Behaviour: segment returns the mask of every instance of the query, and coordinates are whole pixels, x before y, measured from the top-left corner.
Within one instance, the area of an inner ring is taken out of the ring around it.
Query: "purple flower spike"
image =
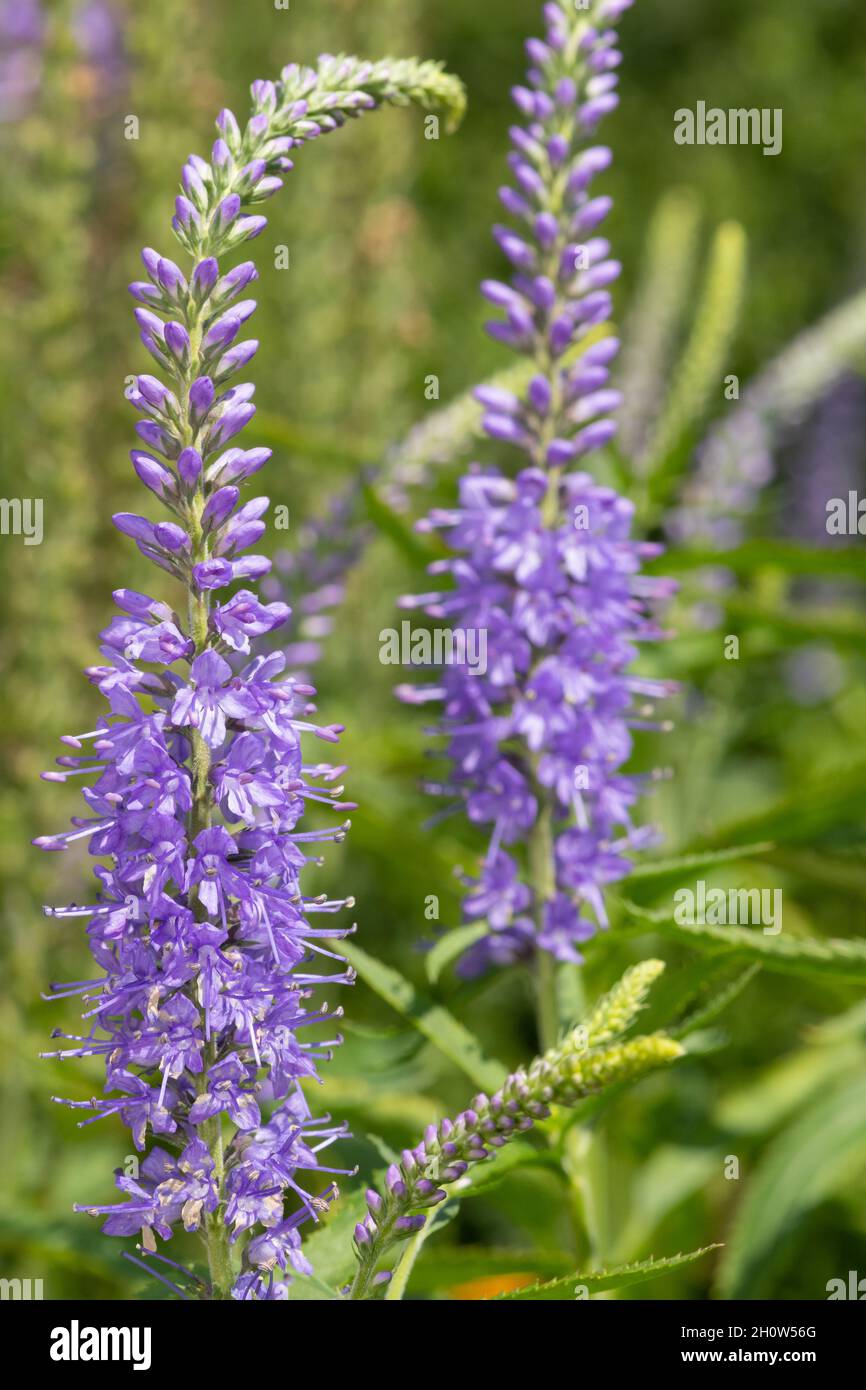
[[[342,839],[348,825],[311,827],[303,816],[309,799],[342,811],[337,768],[305,752],[308,739],[338,744],[342,725],[316,725],[313,687],[285,674],[285,655],[252,651],[253,644],[289,618],[286,604],[263,602],[247,587],[215,604],[213,593],[266,576],[271,561],[245,551],[263,534],[266,498],[240,503],[240,488],[270,457],[268,449],[235,449],[210,457],[253,418],[252,386],[223,386],[255,352],[255,342],[228,348],[256,305],[236,298],[258,273],[250,261],[221,274],[218,258],[266,226],[250,204],[281,187],[287,150],[340,127],[353,115],[384,103],[458,109],[462,88],[436,64],[343,61],[316,69],[287,68],[281,81],[254,87],[255,114],[243,131],[230,111],[220,113],[213,165],[194,155],[185,164],[172,227],[191,264],[183,269],[151,247],[142,252],[147,280],[133,286],[141,335],[166,380],[143,374],[129,391],[146,440],[171,466],[138,449],[131,455],[138,478],[170,511],[162,520],[118,512],[114,525],[182,586],[176,607],[128,589],[117,589],[118,612],[102,635],[103,664],[86,671],[106,703],[91,732],[68,736],[55,780],[85,776],[87,812],[68,831],[36,842],[53,853],[85,840],[98,863],[92,905],[50,910],[53,918],[85,919],[97,978],[56,989],[57,997],[84,996],[84,1036],[65,1034],[55,1057],[103,1057],[106,1071],[103,1098],[62,1102],[89,1113],[82,1124],[117,1114],[145,1154],[136,1179],[118,1173],[119,1202],[78,1208],[105,1219],[106,1233],[138,1239],[149,1256],[178,1230],[201,1232],[209,1261],[204,1299],[285,1299],[273,1270],[311,1272],[299,1248],[299,1225],[319,1218],[335,1191],[309,1197],[304,1175],[334,1172],[323,1155],[346,1127],[313,1118],[300,1083],[313,1079],[333,1043],[307,1040],[311,1024],[326,1024],[340,1014],[310,1000],[318,987],[352,983],[353,975],[328,943],[350,931],[335,915],[352,902],[305,892],[306,866],[319,863],[318,845]]]
[[[493,228],[499,248],[515,269],[510,285],[485,280],[482,292],[505,314],[489,331],[533,362],[535,368],[522,397],[482,387],[483,429],[491,440],[516,447],[525,456],[522,471],[511,477],[491,464],[473,464],[461,483],[457,507],[432,513],[423,526],[443,533],[452,554],[430,568],[435,577],[450,576],[451,587],[411,602],[473,637],[476,660],[445,666],[432,684],[398,691],[407,702],[441,701],[450,772],[433,786],[489,838],[477,876],[465,878],[464,918],[489,929],[460,963],[467,975],[547,951],[561,962],[580,962],[582,944],[606,923],[604,889],[630,872],[630,853],[646,845],[649,833],[633,824],[633,808],[647,779],[622,773],[631,752],[633,729],[659,728],[652,703],[671,692],[663,685],[636,681],[628,672],[637,644],[661,638],[651,607],[669,592],[664,582],[638,574],[647,549],[630,538],[632,506],[585,471],[571,471],[613,440],[619,395],[605,389],[617,343],[607,336],[580,351],[582,339],[611,316],[610,285],[620,272],[605,239],[594,235],[612,207],[610,198],[592,193],[593,178],[610,164],[610,150],[586,143],[590,128],[615,102],[616,73],[608,60],[617,37],[602,23],[613,16],[612,0],[590,0],[586,8],[554,3],[545,7],[546,39],[526,46],[532,66],[526,85],[513,93],[526,125],[512,130],[511,166],[517,186],[501,199],[520,225]]]

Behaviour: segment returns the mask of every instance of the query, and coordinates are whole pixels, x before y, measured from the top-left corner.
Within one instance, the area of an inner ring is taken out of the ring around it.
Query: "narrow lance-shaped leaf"
[[[398,972],[370,955],[354,943],[341,943],[341,952],[368,986],[416,1028],[477,1085],[493,1089],[500,1084],[506,1073],[506,1068],[500,1063],[485,1056],[480,1043],[447,1009],[426,997]]]
[[[662,1277],[696,1261],[721,1246],[711,1245],[694,1251],[656,1260],[652,1259],[608,1270],[574,1274],[499,1295],[494,1301],[573,1301],[602,1291],[619,1289]]]

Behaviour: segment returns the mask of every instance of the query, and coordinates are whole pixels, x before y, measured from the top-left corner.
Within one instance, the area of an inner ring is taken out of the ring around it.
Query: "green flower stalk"
[[[649,958],[629,969],[618,983],[598,1003],[584,1026],[584,1043],[587,1048],[596,1048],[622,1036],[645,1005],[649,991],[665,969],[664,961]]]
[[[106,1235],[141,1235],[143,1252],[161,1259],[155,1240],[169,1241],[179,1225],[203,1237],[211,1279],[202,1296],[218,1299],[284,1299],[287,1288],[273,1270],[306,1269],[296,1228],[322,1209],[294,1177],[301,1169],[329,1173],[319,1154],[346,1130],[313,1120],[300,1085],[332,1044],[301,1042],[296,1031],[340,1014],[304,1008],[312,987],[352,982],[351,972],[320,973],[318,937],[346,935],[346,929],[315,928],[308,917],[338,912],[353,900],[304,895],[298,875],[313,862],[308,845],[343,839],[347,826],[298,830],[306,799],[347,811],[330,764],[305,762],[302,736],[336,743],[343,726],[311,724],[313,687],[280,676],[285,656],[255,657],[248,665],[230,664],[289,615],[285,604],[261,605],[251,589],[213,597],[239,580],[257,580],[270,569],[267,558],[246,553],[265,533],[266,496],[241,504],[241,486],[266,464],[270,450],[229,448],[254,416],[254,384],[227,385],[258,351],[256,340],[235,341],[257,304],[237,297],[259,276],[252,260],[227,270],[222,258],[262,232],[267,219],[251,210],[280,189],[293,164],[287,153],[386,103],[460,111],[463,89],[436,64],[404,60],[374,64],[325,54],[316,69],[288,65],[278,82],[253,83],[253,114],[243,130],[230,110],[221,111],[211,162],[192,154],[185,165],[172,229],[193,263],[185,270],[150,247],[141,254],[147,277],[130,285],[142,338],[164,378],[140,374],[126,396],[142,416],[136,431],[149,450],[132,451],[135,473],[174,520],[117,512],[113,524],[183,587],[185,619],[159,599],[124,588],[114,592],[120,614],[102,634],[107,665],[87,669],[109,706],[94,730],[64,737],[68,748],[46,781],[97,774],[84,793],[93,818],[76,817],[69,833],[38,837],[39,848],[58,852],[85,838],[100,866],[95,904],[46,909],[55,919],[89,918],[88,936],[100,976],[54,988],[52,997],[85,996],[87,1035],[53,1034],[75,1044],[47,1056],[105,1056],[108,1098],[58,1102],[125,1120],[140,1151],[157,1134],[135,1178],[118,1171],[121,1204],[75,1206],[105,1220]]]
[[[354,1232],[358,1269],[347,1296],[354,1300],[378,1297],[390,1281],[393,1272],[379,1268],[388,1252],[424,1227],[430,1210],[447,1198],[449,1187],[461,1181],[473,1166],[492,1157],[508,1141],[550,1115],[553,1106],[573,1107],[585,1098],[618,1083],[632,1081],[683,1055],[683,1047],[663,1032],[616,1042],[643,1006],[649,986],[665,968],[661,961],[651,960],[631,969],[609,995],[599,1003],[587,1022],[571,1030],[565,1038],[528,1066],[510,1075],[492,1098],[480,1093],[470,1107],[455,1117],[427,1127],[423,1141],[414,1149],[403,1151],[400,1163],[389,1166],[383,1192],[367,1191],[368,1212]]]

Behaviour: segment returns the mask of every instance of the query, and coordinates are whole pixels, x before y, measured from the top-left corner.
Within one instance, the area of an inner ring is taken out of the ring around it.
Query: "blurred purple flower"
[[[487,671],[446,665],[433,685],[400,687],[403,700],[441,702],[451,770],[444,783],[429,786],[489,831],[489,845],[476,880],[467,880],[466,918],[486,920],[489,932],[462,960],[465,974],[517,959],[540,947],[562,961],[581,961],[578,946],[606,923],[603,886],[629,873],[629,854],[651,842],[652,832],[633,823],[632,808],[646,779],[620,773],[632,750],[632,729],[657,727],[652,705],[670,692],[668,684],[629,674],[638,643],[662,637],[649,608],[672,591],[668,581],[640,576],[641,561],[659,554],[659,547],[630,540],[633,506],[583,470],[586,459],[613,439],[619,395],[608,387],[609,367],[619,344],[601,329],[611,316],[610,287],[621,269],[598,230],[612,203],[594,192],[594,178],[612,162],[609,149],[589,143],[598,121],[615,107],[619,54],[610,24],[632,0],[595,0],[580,12],[563,0],[545,5],[546,40],[527,42],[530,67],[526,83],[512,92],[523,123],[512,128],[511,184],[500,191],[510,224],[495,227],[495,239],[514,269],[509,283],[487,280],[481,289],[503,316],[488,324],[489,333],[535,363],[535,373],[522,395],[497,387],[478,388],[486,435],[522,455],[522,468],[513,479],[492,465],[472,465],[460,485],[457,506],[433,511],[419,529],[442,531],[452,555],[430,566],[431,574],[450,577],[451,588],[404,600],[404,606],[465,630],[487,633]],[[515,855],[528,842],[526,859],[519,867]]]

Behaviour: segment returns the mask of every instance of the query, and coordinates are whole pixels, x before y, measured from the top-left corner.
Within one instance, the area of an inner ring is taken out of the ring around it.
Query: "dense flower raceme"
[[[81,995],[87,1032],[65,1038],[61,1057],[105,1056],[107,1099],[64,1103],[96,1112],[82,1123],[116,1112],[130,1128],[137,1149],[146,1149],[148,1128],[157,1137],[135,1177],[117,1175],[124,1203],[77,1208],[105,1216],[108,1234],[140,1236],[148,1258],[179,1223],[205,1236],[211,1281],[199,1286],[205,1297],[280,1298],[287,1293],[275,1270],[307,1269],[297,1228],[328,1200],[308,1196],[300,1184],[306,1170],[329,1173],[320,1156],[344,1128],[312,1117],[300,1087],[331,1044],[304,1042],[306,1029],[338,1015],[307,1003],[316,986],[349,981],[351,973],[320,941],[346,933],[329,920],[350,903],[306,893],[300,878],[322,843],[343,838],[345,825],[301,828],[308,801],[345,811],[336,782],[343,770],[310,757],[308,738],[337,743],[341,727],[315,723],[312,687],[284,674],[285,655],[254,653],[254,643],[289,619],[286,604],[261,602],[251,586],[269,570],[269,561],[249,551],[263,535],[266,497],[242,502],[240,487],[266,463],[270,451],[231,443],[254,415],[253,386],[234,382],[258,346],[241,333],[256,306],[244,293],[258,275],[252,261],[221,270],[218,260],[261,232],[266,219],[249,208],[280,188],[292,148],[383,102],[460,108],[460,88],[434,64],[380,63],[325,57],[316,70],[288,67],[279,83],[255,82],[253,114],[243,132],[230,111],[221,113],[211,163],[192,155],[185,168],[173,229],[193,262],[190,275],[153,249],[142,253],[147,278],[131,286],[142,339],[161,375],[140,375],[127,395],[141,415],[133,469],[169,513],[163,520],[119,513],[114,522],[150,560],[185,586],[186,612],[127,588],[114,593],[119,612],[102,635],[105,663],[87,672],[110,706],[91,732],[64,738],[71,750],[47,779],[93,778],[83,792],[90,814],[74,819],[72,831],[36,841],[50,851],[84,840],[100,862],[93,903],[48,911],[55,918],[85,920],[97,970],[95,978],[55,987],[55,997]]]
[[[633,826],[631,814],[642,780],[619,773],[630,754],[632,728],[654,726],[653,700],[668,693],[666,684],[628,674],[638,643],[662,636],[647,607],[670,591],[667,581],[640,576],[641,562],[659,548],[630,540],[631,505],[579,467],[589,454],[613,439],[619,396],[606,385],[617,341],[597,334],[577,357],[576,345],[611,314],[609,287],[620,271],[606,240],[595,234],[610,208],[610,198],[592,195],[591,182],[611,161],[609,149],[587,143],[598,121],[616,105],[617,35],[607,26],[632,0],[596,0],[585,13],[563,2],[545,5],[546,41],[529,40],[529,82],[512,93],[525,124],[512,128],[514,185],[501,189],[502,203],[522,228],[496,227],[496,240],[515,270],[512,283],[485,282],[483,292],[507,317],[488,326],[493,336],[534,361],[535,371],[524,394],[488,387],[478,388],[487,436],[521,450],[528,462],[515,479],[490,466],[473,465],[462,480],[457,507],[433,512],[421,527],[442,532],[454,555],[431,566],[431,573],[451,576],[452,589],[403,600],[456,627],[487,631],[487,673],[450,665],[435,685],[400,688],[407,701],[441,700],[452,775],[429,790],[451,797],[476,824],[493,827],[478,880],[467,880],[466,919],[487,923],[489,930],[462,961],[467,972],[519,958],[538,946],[563,961],[580,961],[578,946],[606,923],[603,888],[629,871],[628,853],[649,843],[652,831]],[[531,888],[510,848],[528,840]]]
[[[683,1055],[682,1046],[663,1032],[621,1041],[621,1037],[644,1005],[649,988],[665,968],[662,961],[648,960],[630,969],[609,995],[601,1000],[589,1018],[525,1069],[508,1076],[492,1098],[480,1093],[469,1108],[455,1117],[427,1127],[422,1142],[388,1167],[383,1192],[367,1191],[367,1213],[354,1232],[358,1270],[348,1293],[352,1299],[377,1297],[391,1280],[392,1270],[379,1268],[392,1249],[423,1228],[431,1210],[448,1197],[448,1189],[465,1182],[473,1166],[490,1158],[509,1141],[550,1115],[552,1106],[572,1107],[585,1097],[613,1085],[633,1080]]]

